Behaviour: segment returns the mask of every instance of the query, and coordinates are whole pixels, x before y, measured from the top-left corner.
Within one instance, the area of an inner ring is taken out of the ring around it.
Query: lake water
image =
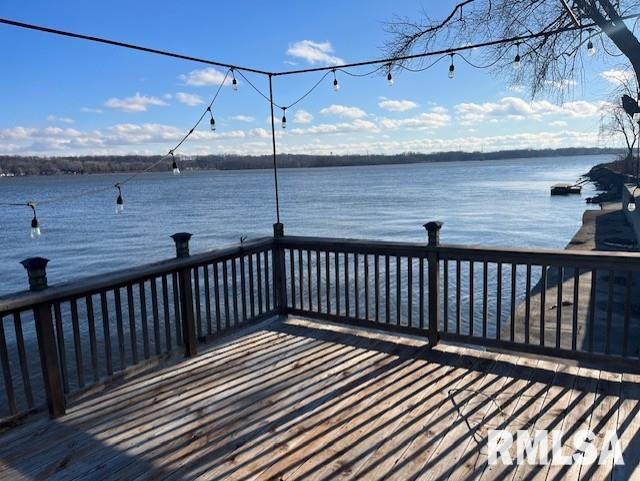
[[[421,224],[430,220],[443,220],[442,242],[504,246],[563,248],[580,226],[586,198],[594,193],[592,185],[585,186],[582,196],[550,197],[549,188],[554,183],[575,181],[595,164],[611,160],[611,156],[582,156],[473,162],[459,162],[403,165],[280,170],[281,219],[288,234],[414,241],[424,241],[426,234]],[[124,187],[125,215],[115,215],[116,191],[41,206],[38,211],[43,237],[38,241],[29,240],[31,213],[28,207],[3,207],[0,219],[0,294],[27,288],[26,274],[19,261],[27,257],[42,256],[50,259],[48,274],[51,284],[79,277],[172,257],[175,253],[170,234],[180,231],[193,232],[192,253],[237,242],[240,236],[254,237],[271,234],[275,215],[272,171],[196,171],[174,176],[169,172],[145,174]],[[46,199],[111,185],[125,178],[125,174],[18,178],[0,178],[0,192],[3,203]]]

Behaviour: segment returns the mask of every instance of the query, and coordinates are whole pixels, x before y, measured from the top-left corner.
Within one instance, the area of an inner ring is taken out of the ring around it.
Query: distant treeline
[[[564,149],[516,150],[509,150],[493,152],[444,152],[427,154],[411,152],[392,155],[316,155],[278,154],[278,167],[289,168],[395,164],[506,159],[558,156],[567,156],[622,153],[622,149],[582,148],[562,148]],[[21,176],[28,175],[68,175],[142,171],[159,160],[160,156],[125,155],[121,156],[39,157],[35,156],[0,156],[0,174]],[[254,156],[234,155],[209,155],[182,158],[178,159],[182,170],[214,170],[265,169],[273,168],[273,160],[271,155]],[[170,160],[166,161],[151,169],[156,172],[170,169]]]

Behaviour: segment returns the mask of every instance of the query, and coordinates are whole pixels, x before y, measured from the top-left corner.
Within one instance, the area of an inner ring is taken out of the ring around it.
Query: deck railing
[[[188,251],[189,234],[175,235],[177,258],[52,287],[46,287],[44,260],[32,259],[27,263],[32,290],[0,298],[0,364],[3,376],[2,415],[8,419],[23,415],[47,403],[52,416],[63,415],[67,399],[111,379],[145,367],[178,352],[194,357],[200,344],[232,329],[274,315],[297,315],[424,336],[434,345],[443,340],[591,361],[637,363],[640,356],[640,254],[554,250],[508,249],[443,245],[439,244],[440,223],[427,223],[428,243],[419,243],[285,236],[281,224],[274,225],[274,236],[191,256]]]

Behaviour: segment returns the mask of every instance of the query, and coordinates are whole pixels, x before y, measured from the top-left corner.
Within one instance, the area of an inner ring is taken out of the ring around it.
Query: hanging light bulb
[[[207,111],[208,110],[210,114],[210,127],[211,131],[216,131],[215,120],[212,114],[211,107],[208,107]]]
[[[334,77],[333,84],[333,90],[336,92],[338,92],[340,88],[336,75],[336,72],[334,68],[333,73]]]
[[[234,91],[238,91],[238,86],[236,78],[235,79],[234,69],[231,69],[232,79],[232,88]]]
[[[116,208],[115,210],[116,214],[122,214],[124,211],[124,203],[121,190],[121,186],[118,184],[114,185],[118,190],[118,196],[116,200]]]
[[[387,83],[389,87],[392,87],[394,84],[394,80],[392,76],[391,69],[392,67],[390,63],[388,67]]]
[[[286,129],[286,107],[284,107],[282,108],[283,114],[281,122],[281,125],[283,129]]]
[[[593,43],[591,39],[590,39],[587,44],[587,55],[591,57],[595,55],[596,51],[596,50]]]
[[[513,62],[513,68],[516,70],[520,68],[521,66],[521,59],[519,49],[519,43],[516,43],[517,52]]]
[[[31,222],[30,238],[33,240],[38,240],[41,236],[41,231],[36,212],[36,204],[30,201],[27,205],[33,210],[33,218]]]
[[[450,63],[448,74],[448,78],[453,79],[455,76],[455,67],[453,59],[454,55],[455,54],[450,54],[451,58],[451,65]]]
[[[178,175],[180,174],[180,170],[175,159],[174,153],[172,149],[170,152],[169,152],[173,160],[172,163],[172,172],[174,175]]]

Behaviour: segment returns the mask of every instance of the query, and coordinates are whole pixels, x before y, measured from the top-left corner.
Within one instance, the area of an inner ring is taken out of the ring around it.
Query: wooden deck
[[[219,343],[195,358],[182,361],[128,381],[70,405],[67,415],[57,420],[37,419],[0,435],[0,479],[81,479],[112,480],[133,479],[282,480],[307,479],[331,481],[338,479],[396,480],[505,480],[640,479],[640,377],[596,370],[584,367],[442,345],[430,351],[423,340],[291,318],[264,323]],[[590,427],[597,434],[615,428],[623,442],[625,466],[487,466],[486,431],[494,428],[519,429],[561,429],[570,433]]]

